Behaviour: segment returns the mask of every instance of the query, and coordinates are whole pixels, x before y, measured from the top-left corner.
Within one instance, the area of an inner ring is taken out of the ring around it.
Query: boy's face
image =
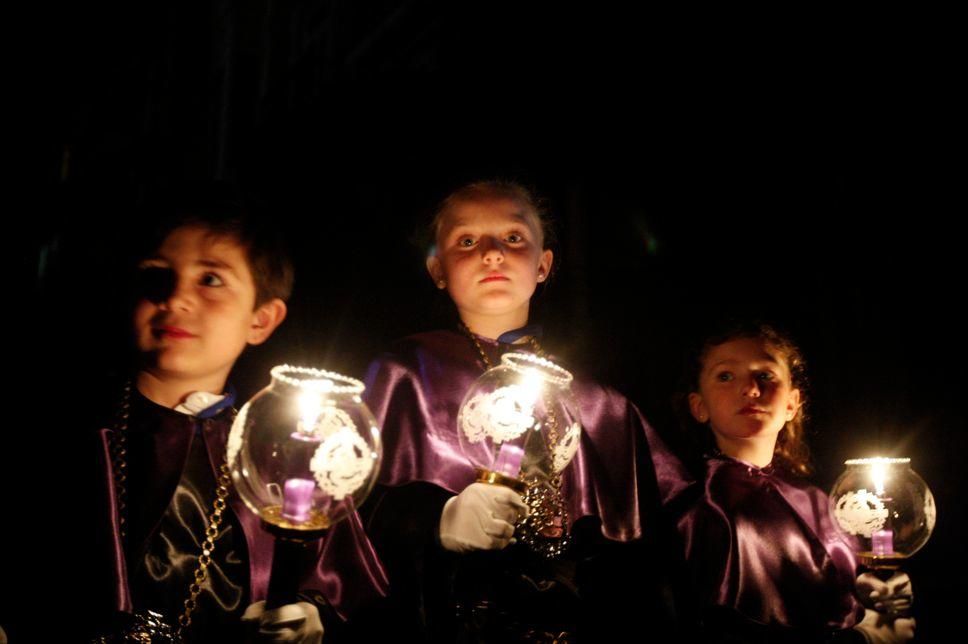
[[[256,290],[245,250],[232,237],[218,236],[201,226],[183,226],[170,233],[153,256],[144,260],[139,267],[141,291],[133,315],[135,342],[142,359],[142,368],[161,380],[212,383],[209,387],[222,387],[232,366],[247,344],[257,344],[266,340],[280,320],[266,320],[268,303],[256,309]]]
[[[428,269],[435,281],[443,280],[460,313],[495,314],[522,309],[526,313],[529,301],[538,283],[546,278],[552,262],[552,252],[544,249],[541,228],[536,216],[513,199],[498,198],[485,201],[474,201],[461,204],[445,217],[437,238],[437,255],[428,260]]]

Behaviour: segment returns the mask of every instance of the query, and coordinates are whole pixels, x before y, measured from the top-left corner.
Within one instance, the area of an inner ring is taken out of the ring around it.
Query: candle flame
[[[301,432],[308,434],[312,434],[322,410],[321,400],[317,392],[308,389],[302,391],[298,397],[298,404],[300,412],[301,420],[297,428]]]
[[[529,406],[533,406],[535,401],[537,400],[541,392],[543,384],[543,379],[541,373],[535,369],[528,369],[525,373],[522,379],[521,384],[525,398],[524,402]]]
[[[876,494],[879,496],[884,496],[885,485],[887,477],[887,463],[883,461],[879,460],[871,463],[871,476],[875,489]]]

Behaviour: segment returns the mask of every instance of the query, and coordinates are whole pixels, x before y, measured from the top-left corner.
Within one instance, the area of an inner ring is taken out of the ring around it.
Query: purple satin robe
[[[474,468],[459,450],[456,420],[461,402],[474,381],[486,370],[477,350],[468,337],[454,331],[437,331],[411,336],[371,365],[367,377],[366,401],[383,430],[384,462],[379,481],[386,486],[397,486],[416,481],[429,482],[455,494],[474,481]],[[613,540],[627,541],[641,537],[655,517],[641,516],[657,505],[655,498],[640,498],[645,494],[664,500],[676,495],[686,484],[684,469],[644,419],[634,405],[614,390],[576,378],[571,386],[579,403],[583,428],[579,450],[562,475],[563,493],[568,502],[570,523],[588,515],[601,518],[603,535]],[[527,346],[505,345],[479,337],[492,365],[499,365],[501,350],[527,351]]]
[[[158,419],[145,449],[129,451],[129,486],[143,483],[145,488],[136,496],[142,500],[138,507],[129,507],[129,538],[140,541],[147,539],[167,508],[187,459],[190,439],[196,422],[202,422],[202,433],[211,462],[213,473],[217,472],[224,454],[230,424],[224,416],[201,421],[145,401],[154,407],[151,413]],[[318,542],[314,568],[308,570],[299,591],[320,593],[343,620],[386,594],[387,582],[382,567],[364,532],[358,515],[354,513],[337,524]],[[132,605],[126,561],[119,530],[114,483],[109,447],[111,430],[105,428],[99,432],[101,478],[100,501],[106,508],[103,518],[105,536],[98,540],[102,555],[112,562],[106,582],[110,584],[109,610],[131,611],[137,608]],[[271,567],[274,538],[261,527],[259,518],[247,508],[233,487],[230,491],[228,505],[235,514],[244,533],[249,559],[250,601],[255,602],[266,598]],[[131,427],[128,432],[137,432],[138,428]]]
[[[779,473],[771,466],[760,468],[722,455],[708,460],[705,481],[689,492],[698,497],[678,518],[678,529],[684,541],[687,561],[701,599],[705,604],[731,608],[746,618],[762,624],[819,632],[850,628],[864,613],[853,592],[856,574],[856,556],[834,526],[826,494],[814,486]]]

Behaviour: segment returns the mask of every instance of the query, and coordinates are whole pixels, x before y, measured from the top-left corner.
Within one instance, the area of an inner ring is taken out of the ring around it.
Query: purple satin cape
[[[308,572],[300,587],[301,591],[319,592],[343,619],[349,618],[356,610],[386,595],[387,581],[383,569],[364,532],[358,515],[354,513],[335,525],[317,545],[316,565]],[[162,429],[153,436],[154,446],[140,459],[129,453],[129,486],[140,481],[149,486],[141,507],[129,507],[129,535],[137,534],[145,540],[161,519],[173,495],[186,461],[195,419],[158,406],[159,412],[165,415],[161,423]],[[111,429],[102,429],[100,433],[101,503],[108,507],[107,520],[110,524],[109,532],[99,543],[113,563],[110,567],[111,604],[114,610],[131,611],[132,607],[124,552],[120,536],[113,475],[109,449]],[[229,496],[229,504],[244,532],[249,559],[250,585],[250,601],[255,602],[266,598],[271,567],[274,538],[261,527],[259,518],[247,508],[233,487]],[[202,432],[215,474],[225,453],[229,423],[204,420]]]
[[[484,364],[469,338],[454,331],[438,331],[415,335],[401,341],[396,348],[373,363],[367,372],[365,400],[381,426],[385,452],[379,483],[394,487],[414,481],[430,482],[455,494],[474,481],[474,468],[462,454],[458,441],[456,421],[460,404],[474,381],[484,372]],[[571,387],[579,403],[583,429],[578,453],[562,474],[564,495],[568,502],[571,523],[587,515],[601,518],[603,534],[610,539],[625,541],[641,537],[644,525],[655,517],[642,518],[642,509],[655,505],[640,498],[641,490],[657,490],[662,501],[679,493],[687,484],[683,468],[631,402],[614,390],[576,378]],[[501,348],[496,342],[478,338],[493,365],[499,364]],[[514,345],[513,350],[528,350]]]
[[[851,628],[864,613],[853,592],[857,570],[854,552],[839,534],[830,515],[827,495],[814,486],[779,473],[771,466],[760,468],[729,457],[718,456],[709,460],[703,489],[694,489],[697,499],[678,519],[678,529],[684,541],[687,561],[699,593],[705,602],[731,608],[759,623],[811,630]]]

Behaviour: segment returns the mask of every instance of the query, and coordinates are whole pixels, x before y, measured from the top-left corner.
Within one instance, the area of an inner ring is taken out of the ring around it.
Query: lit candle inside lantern
[[[872,552],[876,555],[890,555],[894,554],[893,541],[893,532],[890,530],[878,530],[873,532],[872,537]]]
[[[312,503],[312,494],[315,488],[315,481],[309,479],[294,478],[285,480],[282,516],[287,520],[297,523],[305,522],[309,517],[309,513]]]
[[[495,466],[495,470],[500,473],[510,477],[517,478],[520,472],[520,465],[525,451],[520,447],[507,443],[501,445]]]

